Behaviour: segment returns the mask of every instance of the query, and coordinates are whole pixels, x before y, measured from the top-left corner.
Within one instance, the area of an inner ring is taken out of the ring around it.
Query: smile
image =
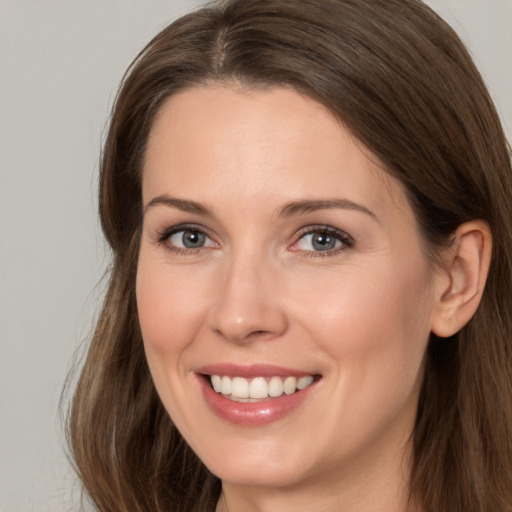
[[[227,363],[206,365],[198,369],[194,372],[206,403],[212,412],[222,420],[247,427],[256,427],[277,421],[310,402],[308,397],[317,392],[323,379],[322,375],[316,372],[308,372],[272,365],[244,365]]]
[[[211,375],[210,379],[213,389],[218,393],[230,400],[242,402],[248,402],[266,400],[279,397],[283,395],[291,395],[308,387],[314,382],[314,376],[308,375],[299,377],[289,376],[283,378],[279,376],[265,377],[257,377],[250,379],[242,377],[233,377],[217,375]]]

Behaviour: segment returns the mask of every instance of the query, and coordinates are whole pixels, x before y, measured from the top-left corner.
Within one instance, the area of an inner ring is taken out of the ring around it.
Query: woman
[[[510,292],[512,285],[511,167],[508,147],[493,104],[470,57],[453,31],[418,0],[233,0],[186,15],[162,31],[133,62],[118,94],[105,144],[100,175],[100,217],[114,257],[108,292],[73,402],[69,435],[79,474],[93,502],[101,511],[362,511],[506,511],[512,509],[511,430]]]

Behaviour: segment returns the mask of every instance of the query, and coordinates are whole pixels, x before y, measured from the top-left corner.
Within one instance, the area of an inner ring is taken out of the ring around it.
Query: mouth
[[[271,365],[251,364],[247,365],[226,363],[205,365],[194,372],[200,385],[204,399],[212,412],[223,420],[246,427],[258,427],[274,422],[291,414],[293,410],[300,409],[304,403],[311,403],[308,397],[320,390],[319,381],[323,378],[321,374]]]
[[[293,395],[307,388],[320,378],[320,375],[284,376],[260,376],[252,378],[247,378],[239,376],[215,375],[204,375],[210,386],[215,392],[221,395],[226,399],[238,402],[257,402],[271,400],[286,395]]]

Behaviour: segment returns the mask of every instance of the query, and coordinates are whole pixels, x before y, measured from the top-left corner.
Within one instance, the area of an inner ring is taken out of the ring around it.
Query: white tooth
[[[294,393],[296,391],[297,381],[296,377],[290,376],[285,379],[284,386],[283,384],[285,394],[290,395]]]
[[[227,376],[223,376],[222,378],[221,387],[221,393],[225,395],[227,395],[231,394],[232,390],[232,383],[231,378]]]
[[[249,383],[247,379],[239,377],[234,377],[232,380],[231,395],[238,398],[249,398]]]
[[[221,392],[222,380],[220,376],[216,375],[212,375],[211,378],[211,382],[213,387],[216,392]]]
[[[272,377],[269,382],[268,387],[269,392],[268,393],[270,397],[277,397],[282,395],[284,391],[282,379],[279,377]]]
[[[313,383],[314,378],[312,377],[314,376],[304,376],[300,378],[299,377],[297,384],[297,388],[300,390],[304,389]]]
[[[262,377],[258,377],[253,379],[250,383],[249,390],[249,398],[262,399],[268,397],[268,391],[269,387],[264,378]]]

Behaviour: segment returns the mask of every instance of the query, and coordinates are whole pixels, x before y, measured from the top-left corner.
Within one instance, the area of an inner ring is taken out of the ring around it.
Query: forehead
[[[288,88],[274,88],[266,90],[249,90],[224,86],[204,86],[185,90],[168,99],[157,115],[148,142],[143,173],[143,193],[145,202],[162,193],[169,193],[208,202],[221,199],[226,203],[242,200],[247,206],[254,202],[287,201],[305,199],[323,199],[330,194],[360,201],[383,217],[395,207],[410,213],[402,185],[382,170],[378,162],[323,105]]]

